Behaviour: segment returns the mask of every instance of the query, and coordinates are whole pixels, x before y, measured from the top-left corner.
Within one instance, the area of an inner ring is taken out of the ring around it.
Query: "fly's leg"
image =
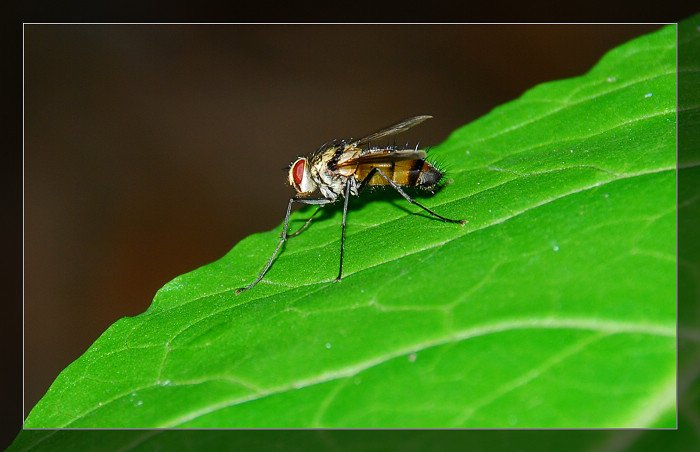
[[[282,233],[280,242],[267,263],[257,278],[250,284],[244,287],[238,289],[234,292],[237,295],[244,291],[252,288],[262,279],[269,269],[282,246],[288,238],[287,232],[289,223],[289,218],[292,206],[294,202],[305,204],[310,204],[322,206],[332,201],[324,198],[320,199],[303,199],[291,198],[288,205],[284,222],[283,232]],[[298,230],[294,235],[296,235],[302,230]]]
[[[375,172],[379,174],[400,194],[410,203],[418,206],[427,212],[445,222],[458,223],[462,225],[466,224],[467,220],[460,220],[450,219],[440,215],[411,198],[408,194],[405,193],[401,186],[396,183],[388,177],[378,168],[373,168],[363,180],[360,185],[360,189],[364,188],[367,182],[374,176]]]
[[[342,221],[341,244],[340,256],[339,273],[335,281],[340,281],[342,277],[342,272],[344,251],[345,231],[348,202],[350,195],[351,184],[351,180],[352,179],[348,178],[346,185],[344,196],[343,216]]]
[[[324,205],[319,205],[316,210],[300,229],[293,233],[286,236],[289,238],[294,237],[298,235],[309,226],[310,223],[318,212],[319,212]]]

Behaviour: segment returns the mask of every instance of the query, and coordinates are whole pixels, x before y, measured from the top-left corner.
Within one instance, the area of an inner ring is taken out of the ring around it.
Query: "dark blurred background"
[[[157,290],[174,277],[218,259],[248,234],[271,229],[281,222],[291,192],[283,168],[298,155],[308,154],[330,138],[358,137],[412,115],[431,114],[435,117],[406,136],[436,146],[456,129],[540,83],[584,74],[609,49],[662,25],[264,25],[24,25],[24,417],[62,370],[77,358],[117,319],[145,311]]]

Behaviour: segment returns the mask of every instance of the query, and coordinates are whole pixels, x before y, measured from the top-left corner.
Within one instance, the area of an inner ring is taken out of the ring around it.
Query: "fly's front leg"
[[[238,289],[234,292],[237,295],[244,291],[252,288],[262,279],[269,269],[282,246],[289,237],[297,235],[301,230],[297,231],[295,234],[288,236],[287,233],[291,208],[294,202],[305,204],[313,204],[322,206],[330,202],[329,200],[324,198],[320,199],[305,199],[291,198],[287,207],[281,239],[271,257],[257,278],[250,284],[244,287]]]
[[[400,185],[396,183],[388,177],[378,168],[373,168],[373,170],[369,172],[367,177],[363,181],[360,186],[363,188],[366,182],[369,181],[375,172],[379,174],[397,191],[406,199],[409,203],[414,204],[420,207],[427,212],[436,217],[446,222],[457,223],[462,225],[466,224],[467,220],[460,220],[450,219],[440,215],[411,198],[409,195],[404,192]]]

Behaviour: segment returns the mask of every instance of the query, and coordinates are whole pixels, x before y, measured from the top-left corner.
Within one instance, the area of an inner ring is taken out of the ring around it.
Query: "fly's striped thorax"
[[[359,163],[354,174],[357,181],[363,181],[374,168],[378,168],[390,179],[397,184],[403,186],[408,186],[431,189],[438,183],[444,174],[424,159],[406,159],[408,160],[389,161],[381,162]],[[367,183],[372,186],[389,185],[388,181],[378,173],[375,173]]]

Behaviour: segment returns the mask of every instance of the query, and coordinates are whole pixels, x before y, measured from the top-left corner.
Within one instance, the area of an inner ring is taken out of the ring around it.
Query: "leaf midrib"
[[[352,376],[393,359],[433,347],[466,340],[485,335],[524,329],[572,329],[592,331],[596,331],[610,335],[619,334],[645,334],[671,338],[675,337],[675,327],[651,324],[620,322],[615,321],[593,320],[582,318],[545,317],[536,319],[529,318],[504,321],[485,326],[474,327],[456,332],[441,338],[403,347],[395,351],[366,360],[354,365],[331,371],[327,371],[313,377],[297,380],[288,384],[275,387],[263,392],[246,397],[240,397],[232,399],[189,413],[160,426],[166,428],[171,428],[218,410],[292,390],[300,389]],[[235,378],[236,383],[241,380]]]
[[[253,392],[248,396],[229,399],[192,412],[155,427],[162,428],[172,428],[218,410],[282,393],[353,376],[360,372],[382,364],[392,359],[450,343],[459,342],[477,337],[517,330],[532,329],[571,329],[601,332],[607,335],[624,334],[644,334],[670,338],[675,337],[675,327],[646,323],[624,322],[576,317],[565,318],[561,317],[543,317],[539,318],[510,319],[486,325],[472,327],[454,332],[441,337],[402,347],[390,353],[383,354],[356,364],[331,371],[327,371],[315,376],[298,380],[263,391]],[[71,421],[57,428],[69,428],[72,423],[113,402],[128,396],[137,391],[162,386],[156,382],[130,389],[103,402],[101,406],[95,407],[78,415]],[[245,387],[253,391],[256,386],[240,378],[225,378],[217,377],[193,382],[171,383],[170,386],[186,386],[214,381],[225,381]]]

